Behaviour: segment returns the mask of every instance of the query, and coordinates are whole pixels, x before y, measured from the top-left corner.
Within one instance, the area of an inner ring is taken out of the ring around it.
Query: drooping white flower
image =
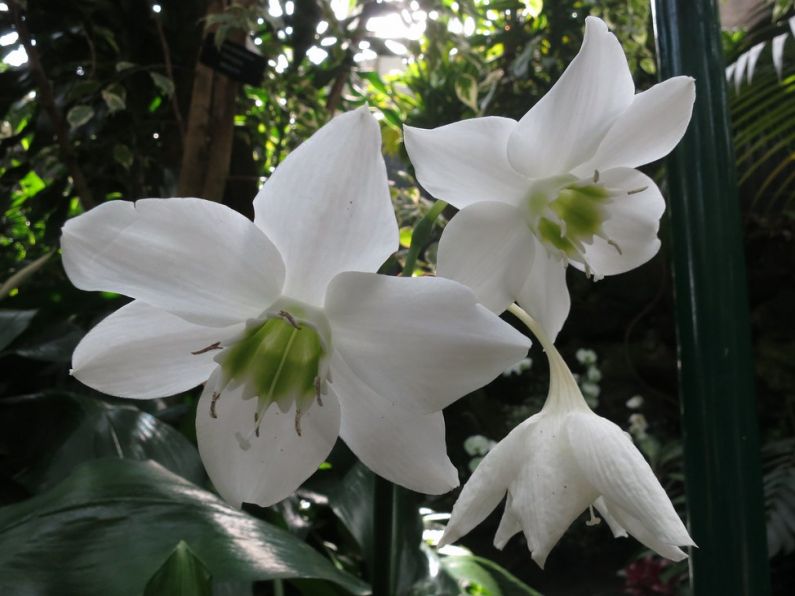
[[[458,485],[457,473],[445,453],[443,407],[485,383],[525,355],[530,341],[476,302],[475,294],[457,282],[433,278],[394,278],[373,273],[398,246],[398,230],[389,195],[378,125],[365,108],[337,117],[297,149],[275,171],[254,200],[254,223],[221,204],[190,198],[108,202],[66,223],[62,239],[64,267],[72,282],[81,289],[119,292],[136,299],[98,324],[75,349],[72,372],[80,381],[105,393],[129,398],[151,398],[179,393],[206,381],[196,414],[199,451],[214,485],[230,503],[272,504],[288,496],[317,469],[340,435],[364,463],[383,477],[420,492],[443,493]]]
[[[515,428],[486,455],[463,488],[440,544],[448,544],[457,540],[483,521],[507,494],[505,510],[494,540],[495,546],[500,549],[518,532],[523,531],[534,560],[543,568],[549,553],[569,526],[589,507],[595,507],[606,521],[615,537],[629,534],[664,557],[679,561],[687,556],[679,547],[694,544],[651,468],[622,428],[590,411],[570,371],[550,340],[537,328],[536,334],[546,351],[550,366],[550,388],[548,398],[542,410]],[[598,523],[591,510],[590,526]]]
[[[459,281],[473,288],[483,304],[500,313],[514,300],[540,322],[554,340],[569,312],[570,300],[564,275],[568,263],[598,278],[628,271],[648,261],[659,249],[657,231],[665,203],[654,181],[633,168],[661,158],[673,149],[688,128],[695,92],[692,78],[675,76],[637,95],[620,43],[600,19],[588,16],[582,49],[554,86],[519,122],[503,117],[475,118],[429,130],[405,127],[405,144],[421,185],[435,197],[449,202],[461,210],[446,227],[439,246],[437,273]]]

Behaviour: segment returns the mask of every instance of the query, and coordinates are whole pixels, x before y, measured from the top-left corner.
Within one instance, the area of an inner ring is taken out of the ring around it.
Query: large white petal
[[[530,343],[526,337],[475,301],[475,295],[462,284],[442,278],[400,278],[374,274],[349,272],[338,275],[328,287],[326,311],[332,330],[333,345],[357,376],[386,399],[421,412],[437,411],[466,394],[486,384],[508,367],[525,357]]]
[[[295,406],[284,414],[275,406],[271,406],[263,416],[258,437],[255,433],[254,415],[257,407],[257,399],[242,400],[241,395],[243,388],[223,392],[212,408],[213,392],[216,388],[216,372],[204,388],[198,406],[196,420],[198,446],[202,460],[215,487],[226,501],[239,508],[244,502],[267,506],[279,502],[291,494],[314,473],[330,452],[337,438],[340,424],[340,409],[336,399],[329,392],[324,398],[322,407],[315,403],[301,418],[302,435],[298,436],[295,426]]]
[[[581,50],[551,90],[519,121],[508,142],[508,157],[514,168],[532,178],[543,178],[566,173],[592,156],[613,122],[633,100],[634,86],[621,45],[601,19],[590,16],[586,18],[586,29]]]
[[[524,282],[528,277],[533,262],[535,239],[518,208],[506,204],[491,202],[482,202],[464,208],[446,225],[440,241],[438,252],[437,275],[461,282],[474,291],[480,303],[499,315],[518,297]]]
[[[526,459],[508,490],[512,494],[514,512],[522,521],[523,528],[533,559],[542,569],[549,553],[571,524],[599,495],[585,479],[579,469],[565,436],[564,417],[542,413],[539,420],[528,435],[524,448]]]
[[[492,116],[466,120],[433,129],[423,129],[404,126],[404,142],[419,182],[432,196],[450,203],[460,209],[480,201],[497,201],[518,205],[527,195],[529,181],[512,167],[508,160],[507,141],[517,124],[513,119]]]
[[[348,270],[375,271],[398,247],[398,228],[390,197],[384,161],[381,152],[381,138],[379,126],[365,107],[336,117],[297,148],[281,163],[259,192],[254,202],[256,223],[278,247],[287,266],[285,294],[316,306],[322,304],[327,284],[337,273]]]
[[[635,167],[652,162],[665,156],[679,143],[687,128],[690,120],[695,99],[695,82],[691,77],[681,76],[666,80],[635,96],[631,104],[616,120],[608,131],[592,158],[585,165],[578,167],[574,174],[589,176],[596,170],[605,170],[616,167]]]
[[[607,207],[608,216],[603,225],[604,233],[618,248],[599,237],[594,237],[593,244],[585,244],[585,256],[594,274],[598,277],[623,273],[638,267],[651,259],[659,251],[660,245],[658,234],[660,219],[665,209],[665,201],[653,180],[636,170],[628,168],[616,168],[600,174],[600,182],[611,188],[619,188],[625,191],[641,191],[616,197]],[[582,264],[572,260],[571,265],[583,270]]]
[[[608,519],[611,514],[615,519],[615,522],[626,528],[627,531],[636,539],[647,547],[653,550],[663,557],[676,561],[680,561],[687,558],[687,554],[675,545],[670,544],[663,542],[647,528],[636,518],[613,503],[605,501],[607,516],[604,510],[599,511]]]
[[[61,241],[64,267],[71,281],[80,289],[113,291],[136,298],[196,323],[212,326],[225,326],[258,316],[279,296],[284,278],[284,266],[276,248],[251,221],[227,207],[210,201],[192,198],[144,199],[135,202],[113,201],[102,204],[65,224]]]
[[[428,494],[442,494],[458,486],[458,473],[446,453],[444,416],[439,412],[420,414],[406,410],[393,401],[385,399],[357,378],[341,358],[333,357],[331,365],[331,389],[337,396],[342,412],[340,436],[363,463],[374,472],[386,479],[416,492]]]
[[[689,545],[693,543],[669,499],[649,465],[623,430],[613,423],[591,412],[577,412],[569,415],[566,430],[573,453],[582,474],[606,500],[610,511],[621,525],[634,534],[633,529],[615,511],[611,503],[616,505],[638,520],[655,536],[662,542],[675,545]]]
[[[168,396],[185,391],[207,380],[217,365],[213,360],[218,351],[209,350],[196,354],[209,346],[234,336],[242,330],[242,324],[224,328],[198,326],[185,321],[181,318],[138,301],[134,301],[111,314],[91,330],[78,345],[73,354],[71,374],[83,383],[97,390],[114,396],[143,399]]]
[[[499,503],[505,495],[509,485],[515,477],[521,464],[529,455],[524,449],[528,434],[540,415],[535,415],[520,424],[487,453],[464,486],[453,508],[451,516],[439,545],[441,546],[455,542],[482,522]]]
[[[535,247],[535,255],[531,271],[518,294],[517,303],[533,317],[543,328],[553,343],[567,318],[570,309],[571,301],[566,281],[566,265],[561,258],[548,252],[540,242],[534,239]]]

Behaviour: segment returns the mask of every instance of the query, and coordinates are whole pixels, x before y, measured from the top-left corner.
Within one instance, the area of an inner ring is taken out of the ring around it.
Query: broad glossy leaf
[[[193,553],[186,542],[180,541],[164,564],[152,577],[147,584],[143,596],[212,596],[212,583],[210,574],[203,562]]]
[[[335,491],[328,495],[328,502],[330,507],[360,546],[362,555],[371,571],[374,564],[373,557],[388,556],[388,553],[374,552],[374,537],[373,532],[375,475],[361,463],[356,463],[350,470]],[[394,542],[399,550],[398,565],[399,569],[397,591],[401,594],[426,573],[425,558],[420,550],[422,539],[422,524],[414,494],[398,487],[400,493],[395,500],[396,516],[400,521],[396,528],[397,532]]]
[[[101,460],[82,465],[66,480],[51,490],[21,503],[0,509],[0,593],[9,594],[76,596],[118,596],[142,593],[148,580],[160,567],[180,540],[186,541],[216,580],[265,580],[279,578],[315,578],[335,582],[355,594],[366,594],[368,589],[361,581],[336,569],[330,562],[291,534],[229,506],[216,496],[173,474],[155,463],[124,460]]]
[[[0,350],[4,349],[17,337],[26,330],[38,310],[14,310],[2,309],[0,312]]]
[[[491,596],[541,596],[539,592],[531,588],[495,562],[481,557],[473,556],[446,556],[441,559],[441,565],[445,572],[456,580],[462,588],[466,586],[472,587],[478,586],[481,591],[468,592],[487,594]]]
[[[53,485],[69,475],[75,467],[89,460],[110,457],[116,457],[137,460],[154,460],[173,472],[195,483],[203,483],[205,476],[197,450],[182,434],[167,424],[133,406],[109,404],[97,398],[65,393],[46,393],[6,399],[0,402],[0,446],[5,452],[7,465],[12,468],[8,473],[15,473],[16,469],[23,468],[17,479],[33,491]]]

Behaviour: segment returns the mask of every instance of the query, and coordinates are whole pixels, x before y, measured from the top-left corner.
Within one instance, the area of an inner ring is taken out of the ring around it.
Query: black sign
[[[243,45],[227,40],[223,41],[219,49],[214,40],[214,36],[210,34],[205,37],[200,56],[200,61],[211,68],[226,75],[235,80],[255,86],[260,85],[268,61],[262,56],[248,49]]]

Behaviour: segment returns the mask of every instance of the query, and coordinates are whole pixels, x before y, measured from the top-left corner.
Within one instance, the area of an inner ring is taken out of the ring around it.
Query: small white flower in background
[[[596,352],[590,349],[581,348],[576,351],[575,356],[578,362],[584,365],[594,365],[597,361],[597,356]]]
[[[510,377],[515,375],[518,376],[531,369],[532,365],[532,359],[528,357],[525,358],[503,371],[502,376],[506,377]]]
[[[468,463],[469,471],[473,472],[483,459],[483,458],[496,444],[496,442],[482,435],[473,435],[464,440],[464,448],[466,452],[471,458]]]
[[[641,395],[635,395],[629,399],[626,403],[626,407],[630,409],[637,409],[643,406],[644,400]]]
[[[633,436],[637,439],[643,439],[647,437],[648,424],[647,420],[642,413],[634,413],[629,416],[629,421],[630,425],[628,431]]]
[[[430,194],[461,209],[445,229],[439,245],[437,274],[460,281],[473,288],[483,304],[498,313],[515,301],[540,322],[554,341],[568,314],[570,303],[565,277],[567,263],[597,278],[624,272],[646,263],[660,248],[657,233],[665,203],[655,182],[634,168],[665,156],[675,147],[688,126],[695,94],[693,79],[675,76],[637,95],[621,46],[600,19],[588,16],[582,49],[552,89],[519,122],[503,117],[474,118],[431,130],[405,127],[405,144],[420,183]]]
[[[530,341],[479,304],[469,288],[441,278],[394,278],[374,273],[398,246],[398,229],[389,194],[378,125],[365,108],[335,118],[299,147],[276,170],[255,198],[255,222],[220,204],[193,198],[107,202],[65,224],[62,245],[65,270],[77,288],[121,293],[136,299],[98,324],[75,349],[72,374],[87,385],[111,395],[144,399],[176,394],[207,381],[196,412],[199,450],[213,483],[226,500],[239,507],[243,501],[266,506],[288,497],[325,459],[339,435],[367,466],[387,479],[419,492],[441,494],[458,485],[457,472],[445,453],[443,407],[487,382],[525,355]]]
[[[571,373],[549,339],[536,333],[549,358],[551,380],[547,402],[541,411],[515,428],[485,456],[463,488],[440,544],[451,544],[480,524],[507,494],[505,510],[494,540],[495,546],[500,549],[518,532],[523,531],[534,560],[543,568],[549,553],[570,525],[587,509],[591,510],[590,526],[599,523],[593,512],[594,506],[606,521],[616,537],[629,534],[664,557],[679,561],[687,556],[679,547],[694,544],[650,466],[620,427],[592,412],[585,402]]]

